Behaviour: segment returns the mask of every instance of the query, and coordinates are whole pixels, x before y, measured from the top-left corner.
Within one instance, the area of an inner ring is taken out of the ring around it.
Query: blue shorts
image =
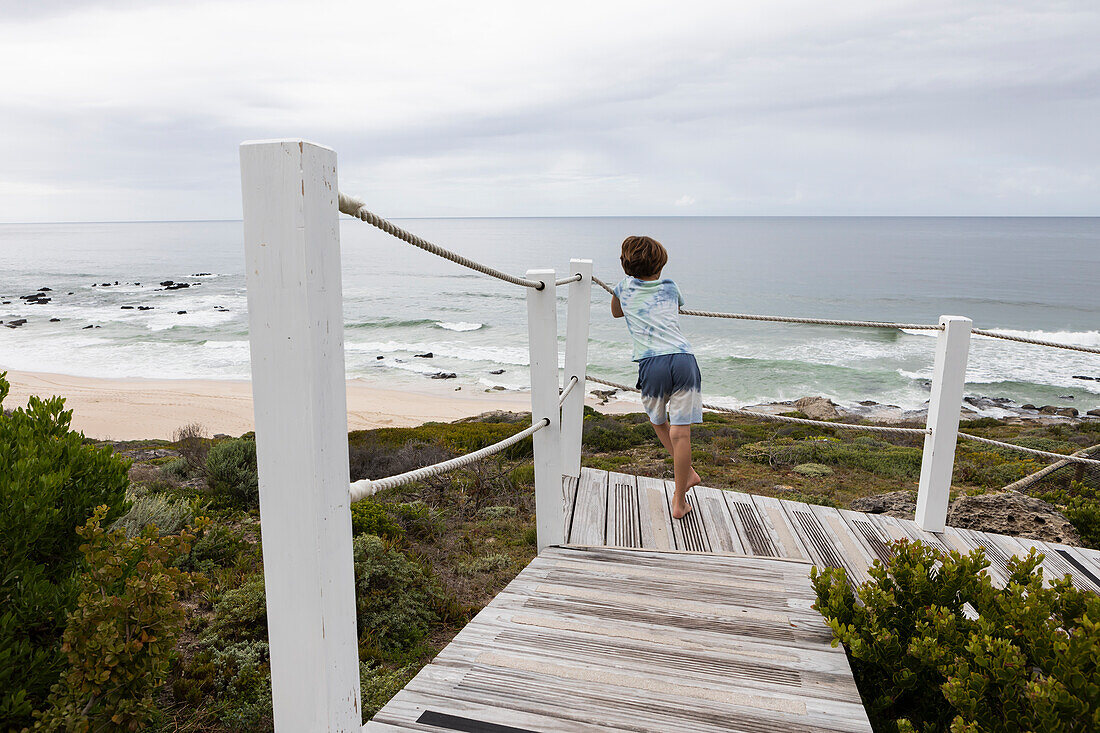
[[[642,358],[639,362],[639,372],[637,388],[641,390],[643,407],[654,425],[664,424],[667,420],[673,425],[688,425],[702,422],[701,375],[694,355],[689,353],[679,353]]]

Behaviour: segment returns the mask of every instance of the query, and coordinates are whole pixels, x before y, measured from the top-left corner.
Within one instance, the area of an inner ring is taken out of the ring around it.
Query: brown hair
[[[649,276],[658,274],[669,260],[667,252],[660,242],[648,236],[629,236],[622,242],[621,262],[624,272],[628,275],[635,277]]]

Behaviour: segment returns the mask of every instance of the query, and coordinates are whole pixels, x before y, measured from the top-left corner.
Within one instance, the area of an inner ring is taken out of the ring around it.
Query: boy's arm
[[[620,318],[625,317],[621,307],[621,304],[617,295],[613,295],[611,303],[611,312],[614,318]]]

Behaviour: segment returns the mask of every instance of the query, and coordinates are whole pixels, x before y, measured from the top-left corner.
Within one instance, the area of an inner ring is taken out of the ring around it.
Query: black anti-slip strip
[[[533,730],[486,722],[427,710],[418,717],[416,722],[465,733],[539,733]]]
[[[1079,561],[1066,551],[1055,548],[1060,555],[1094,583],[1098,587],[1100,587],[1100,579],[1084,566]]]

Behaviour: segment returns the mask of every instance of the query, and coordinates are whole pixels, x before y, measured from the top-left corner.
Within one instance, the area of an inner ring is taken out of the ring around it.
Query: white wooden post
[[[549,269],[528,270],[525,277],[545,283],[541,290],[527,288],[531,391],[532,425],[546,417],[550,424],[533,435],[535,482],[537,545],[540,552],[547,546],[564,544],[564,513],[562,497],[561,451],[559,430],[558,353],[556,311],[555,270]]]
[[[569,271],[570,275],[581,274],[581,280],[569,284],[565,357],[565,368],[563,378],[563,388],[568,387],[574,376],[579,381],[563,403],[561,413],[561,432],[562,470],[565,476],[579,477],[582,439],[584,398],[586,391],[586,377],[591,301],[592,296],[591,287],[592,261],[587,259],[571,259]]]
[[[299,140],[245,142],[240,147],[243,201],[245,256],[265,582],[275,730],[282,732],[361,730],[361,719],[351,533],[341,277],[338,228],[336,154],[333,150]]]
[[[940,324],[944,326],[937,339],[931,397],[929,405],[927,426],[932,432],[925,439],[915,515],[916,523],[926,531],[941,532],[945,529],[957,436],[963,398],[972,320],[957,316],[941,316]]]

